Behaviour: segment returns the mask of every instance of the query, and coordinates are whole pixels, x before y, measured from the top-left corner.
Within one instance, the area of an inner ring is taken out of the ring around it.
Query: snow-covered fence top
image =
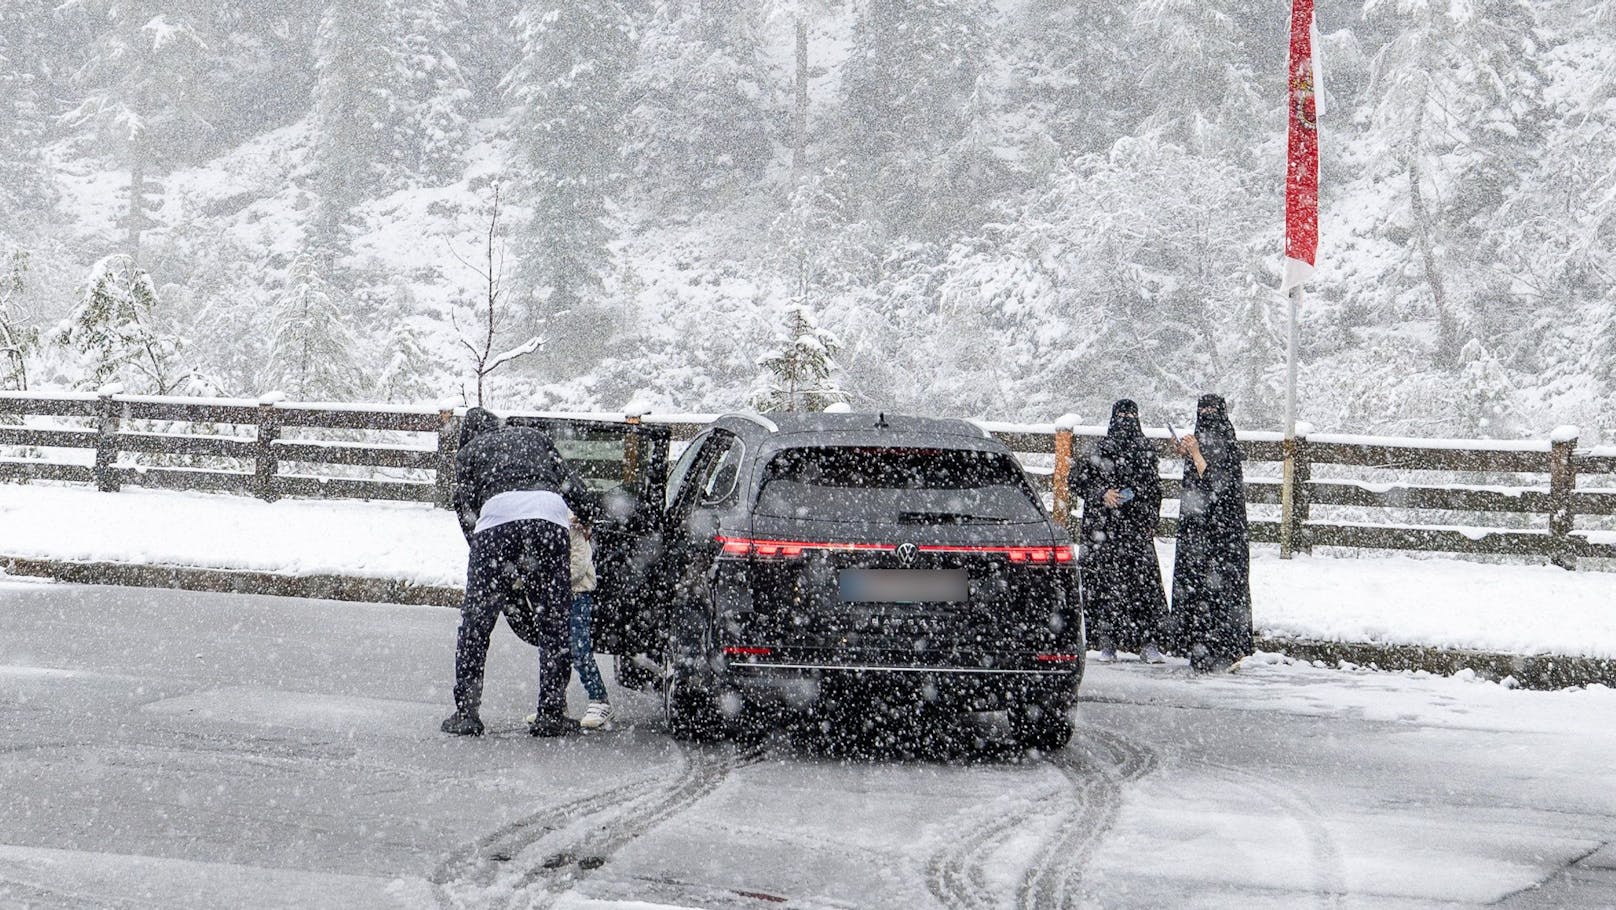
[[[447,504],[462,408],[285,402],[272,395],[261,400],[5,392],[0,398],[0,478],[88,482],[111,492],[123,484],[247,493],[269,499],[288,496],[405,500]],[[1312,434],[1287,445],[1277,432],[1240,431],[1240,446],[1252,464],[1292,462],[1296,484],[1291,533],[1300,546],[1342,546],[1541,556],[1570,566],[1577,556],[1616,557],[1616,535],[1574,529],[1576,516],[1616,516],[1616,491],[1577,490],[1579,475],[1616,473],[1616,448],[1576,450],[1576,431],[1563,427],[1546,440],[1503,441]],[[1030,473],[1034,484],[1052,497],[1057,517],[1068,522],[1079,504],[1070,493],[1070,474],[1105,428],[1062,421],[1032,424],[979,421],[979,426],[1040,466]],[[717,415],[607,412],[536,412],[512,417],[587,428],[638,424],[662,431],[674,442],[691,439]],[[1477,514],[1509,513],[1548,522],[1546,528],[1475,526],[1461,522],[1321,521],[1312,517],[1313,506]],[[1281,471],[1248,470],[1247,500],[1255,505],[1278,505],[1282,495]],[[1312,468],[1325,465],[1348,466],[1390,474],[1387,480],[1312,479]],[[1472,482],[1413,483],[1408,471],[1495,475]],[[1259,517],[1251,521],[1254,540],[1279,540],[1279,520]],[[1170,467],[1177,464],[1165,427],[1146,429]],[[1180,482],[1164,476],[1165,495],[1176,499]],[[1175,532],[1170,516],[1161,524],[1164,536]]]

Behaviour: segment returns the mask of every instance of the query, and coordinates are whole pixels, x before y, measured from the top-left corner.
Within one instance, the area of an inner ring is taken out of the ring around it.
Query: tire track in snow
[[[1075,906],[1091,856],[1119,817],[1122,787],[1155,771],[1159,761],[1154,750],[1114,732],[1095,728],[1080,729],[1079,734],[1087,733],[1081,744],[1087,755],[1077,756],[1070,749],[1057,755],[1053,763],[1066,777],[1072,788],[1071,808],[1061,819],[1055,833],[1044,845],[1020,884],[1015,905],[1023,910],[1058,910]]]
[[[1053,804],[1066,808],[1017,888],[1013,905],[1025,908],[1064,907],[1067,894],[1079,883],[1093,850],[1116,819],[1123,784],[1148,774],[1157,764],[1155,753],[1113,732],[1087,727],[1080,728],[1073,746],[1052,756],[1048,764],[1060,773],[1063,784],[1056,793],[1027,801],[1024,805],[972,826],[964,835],[935,855],[927,865],[927,886],[935,897],[950,910],[987,910],[1011,905],[1010,896],[997,894],[986,874],[1001,847],[1034,819],[1048,814]]]
[[[927,886],[945,907],[966,910],[996,906],[993,892],[986,879],[985,870],[994,852],[1014,831],[1043,810],[1047,802],[1030,801],[1012,812],[1002,813],[971,827],[963,837],[951,843],[931,859],[927,867]]]
[[[441,908],[543,906],[586,874],[604,864],[613,853],[714,791],[733,769],[758,761],[762,750],[733,751],[727,748],[705,748],[681,744],[681,760],[673,773],[657,773],[538,810],[499,828],[451,854],[428,876]]]
[[[1312,889],[1316,905],[1325,910],[1336,910],[1342,906],[1347,892],[1345,870],[1339,846],[1328,830],[1325,817],[1300,789],[1271,775],[1235,766],[1201,760],[1199,764],[1222,776],[1227,781],[1248,791],[1284,812],[1302,831],[1306,842],[1312,881]]]

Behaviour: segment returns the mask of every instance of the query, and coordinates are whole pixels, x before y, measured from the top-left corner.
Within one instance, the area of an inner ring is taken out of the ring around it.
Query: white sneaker
[[[1115,648],[1104,648],[1100,650],[1097,659],[1101,662],[1109,663],[1117,661],[1117,652]]]
[[[583,715],[579,721],[579,726],[585,730],[611,730],[613,726],[614,710],[608,702],[596,702],[592,701],[588,705]]]
[[[1166,662],[1166,658],[1155,643],[1148,643],[1142,650],[1140,654],[1140,661],[1153,664],[1162,664]]]

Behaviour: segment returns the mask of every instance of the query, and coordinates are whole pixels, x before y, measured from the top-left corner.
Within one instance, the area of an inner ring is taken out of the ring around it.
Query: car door
[[[511,417],[508,424],[537,427],[551,436],[561,454],[601,498],[604,513],[591,529],[597,584],[592,629],[596,649],[611,654],[635,653],[654,638],[655,600],[645,595],[654,583],[654,570],[661,556],[670,430],[664,426],[569,419]]]
[[[714,536],[718,528],[718,513],[733,505],[739,483],[739,470],[745,451],[743,440],[722,428],[710,431],[678,480],[678,487],[669,489],[669,507],[665,518],[666,540],[664,559],[659,571],[669,603],[704,601],[707,578],[719,548]]]

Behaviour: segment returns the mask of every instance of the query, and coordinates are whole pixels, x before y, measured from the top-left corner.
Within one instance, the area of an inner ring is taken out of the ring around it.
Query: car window
[[[709,464],[702,485],[701,505],[710,507],[722,504],[733,499],[738,486],[740,465],[744,452],[744,445],[738,437],[726,440],[716,439],[714,444],[724,446]]]
[[[665,510],[671,510],[677,498],[685,477],[690,471],[708,440],[712,438],[712,430],[697,436],[685,449],[669,474],[665,492]]]
[[[784,450],[769,460],[755,510],[760,515],[826,521],[887,522],[905,524],[996,524],[1044,521],[1044,515],[1013,456],[1000,452],[944,449],[846,447],[808,447]]]
[[[515,417],[509,421],[510,425],[535,427],[545,432],[553,442],[558,452],[579,474],[593,490],[604,492],[620,489],[635,478],[628,455],[632,446],[625,426],[606,426],[578,422]]]

